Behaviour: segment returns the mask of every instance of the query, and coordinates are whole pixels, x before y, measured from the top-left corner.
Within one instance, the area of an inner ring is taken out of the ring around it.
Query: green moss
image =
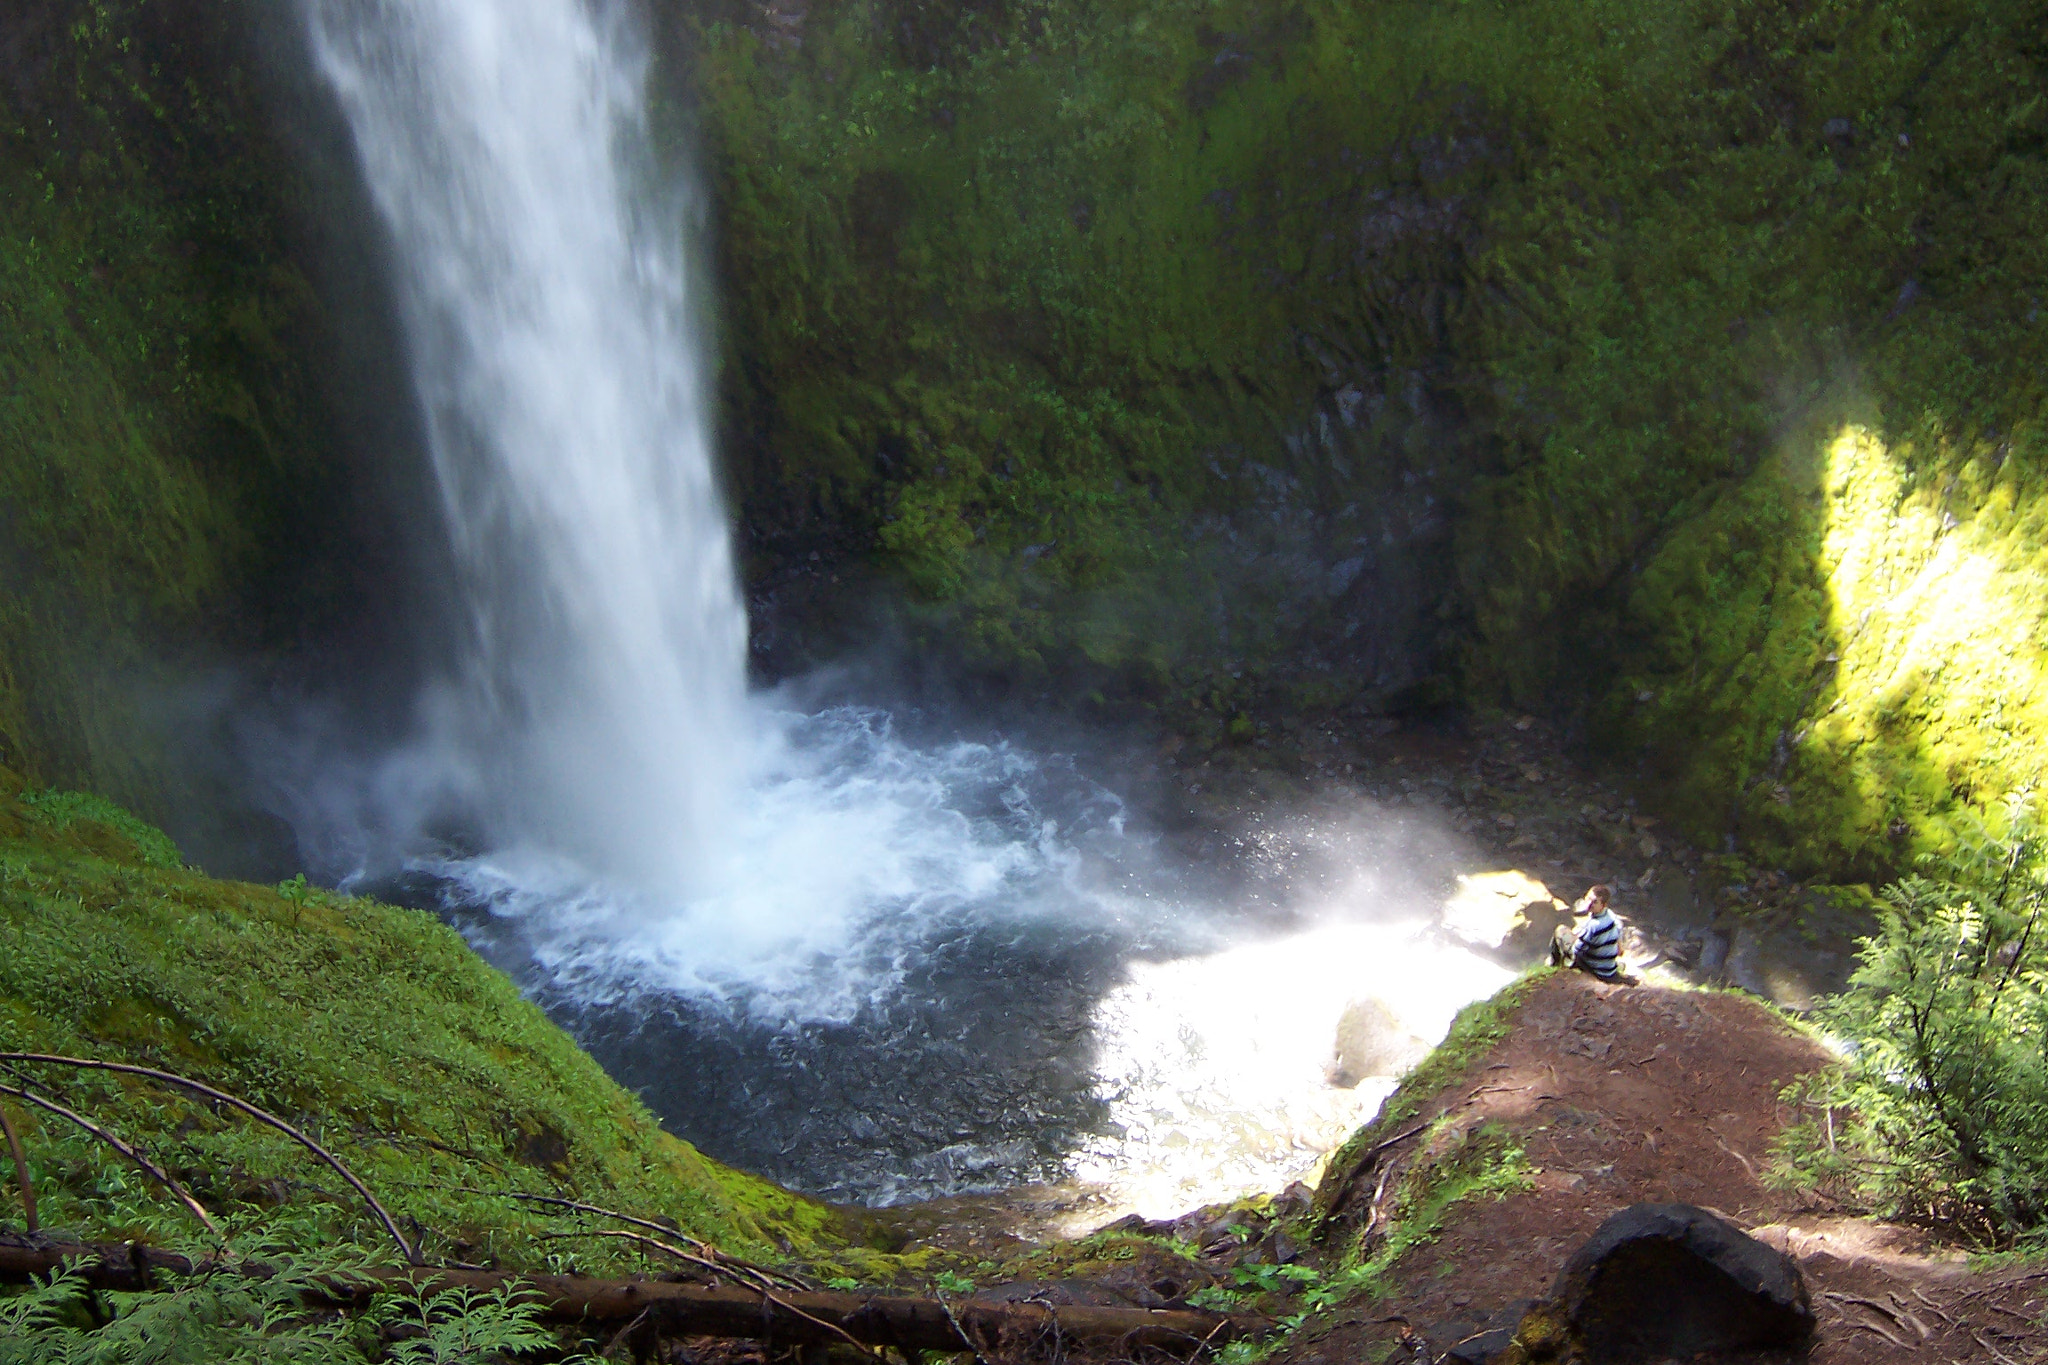
[[[238,0],[96,0],[29,15],[0,96],[0,760],[47,780],[91,787],[163,814],[183,778],[154,741],[153,713],[207,653],[276,635],[281,616],[301,630],[311,599],[294,587],[334,544],[335,472],[310,378],[321,338],[314,292],[292,262],[287,228],[304,195],[248,73],[250,18]]]
[[[1672,804],[1700,838],[1736,833],[1750,861],[1875,881],[1917,852],[1953,846],[1958,825],[2036,780],[2048,727],[2038,699],[2047,600],[2039,590],[2039,428],[2028,422],[1993,443],[1922,429],[1930,449],[1885,441],[1880,428],[1828,406],[1786,436],[1782,452],[1675,534],[1646,566],[1626,607],[1626,626],[1641,646],[1598,711],[1603,739],[1618,751],[1642,753],[1667,780]]]
[[[39,834],[72,835],[88,840],[97,832],[126,842],[129,861],[157,869],[176,870],[185,865],[176,844],[162,832],[104,798],[85,793],[51,790],[22,792],[17,798]]]
[[[1436,1239],[1450,1210],[1461,1202],[1482,1197],[1496,1200],[1531,1189],[1535,1172],[1506,1129],[1494,1124],[1473,1129],[1446,1129],[1427,1138],[1425,1150],[1407,1170],[1391,1202],[1384,1236],[1370,1245],[1359,1244],[1345,1268],[1361,1286],[1374,1285],[1409,1252]]]
[[[168,840],[91,798],[42,794],[30,805],[0,800],[0,816],[30,830],[77,832],[87,822],[124,832],[130,856],[121,861],[59,841],[0,839],[0,1047],[142,1062],[205,1080],[299,1122],[339,1152],[439,1255],[537,1270],[570,1265],[598,1271],[635,1262],[634,1253],[602,1241],[549,1239],[578,1225],[479,1190],[554,1194],[660,1219],[739,1254],[818,1253],[836,1239],[826,1208],[714,1163],[666,1132],[532,1005],[433,916],[318,891],[297,905],[276,889],[224,882],[162,865]],[[379,1230],[341,1188],[283,1138],[145,1085],[29,1067],[37,1077],[181,1174],[244,1234],[377,1242]],[[178,1231],[179,1214],[109,1154],[16,1105],[45,1185],[44,1222],[73,1231],[163,1237]]]
[[[1250,706],[1294,705],[1284,660],[1338,647],[1349,620],[1290,565],[1289,517],[1315,517],[1326,563],[1448,516],[1448,545],[1421,540],[1423,610],[1412,636],[1432,701],[1586,713],[1595,742],[1659,775],[1689,833],[1718,845],[1731,832],[1758,858],[1869,878],[1947,836],[1945,810],[2030,779],[2042,759],[2009,670],[1972,656],[1930,672],[1904,631],[1852,645],[1843,603],[1883,577],[1837,557],[1820,477],[1841,422],[1854,418],[1887,450],[1905,499],[1976,524],[2013,606],[1987,629],[2021,630],[2039,593],[2021,581],[2041,543],[2033,429],[2042,395],[2048,180],[2039,1],[1866,0],[1385,4],[1010,0],[961,25],[920,4],[852,0],[812,7],[795,34],[705,11],[669,15],[669,53],[689,67],[723,210],[729,404],[739,487],[760,545],[825,535],[899,573],[927,602],[925,638],[1027,679],[1070,672],[1200,729],[1219,679],[1242,674]],[[1821,676],[1837,646],[1886,660]],[[1951,568],[1930,550],[1917,569],[1931,584]],[[1336,700],[1376,695],[1364,677]]]

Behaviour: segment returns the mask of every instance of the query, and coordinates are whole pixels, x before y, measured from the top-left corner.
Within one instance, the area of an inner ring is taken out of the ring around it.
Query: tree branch
[[[33,1180],[27,1165],[24,1149],[13,1123],[4,1106],[0,1106],[0,1133],[4,1133],[14,1165],[17,1185],[24,1207],[26,1231],[32,1236],[38,1232],[38,1215]]]
[[[1057,1330],[1062,1338],[1189,1359],[1211,1345],[1272,1330],[1272,1322],[1252,1315],[1224,1316],[1195,1311],[1073,1306],[1054,1309],[1043,1303],[959,1301],[819,1292],[775,1296],[740,1286],[687,1285],[642,1279],[608,1280],[420,1267],[369,1267],[325,1283],[320,1293],[330,1306],[358,1305],[377,1292],[403,1289],[419,1295],[459,1287],[487,1293],[512,1284],[532,1297],[549,1320],[586,1323],[630,1323],[644,1315],[657,1330],[670,1334],[817,1344],[852,1339],[864,1346],[954,1353],[980,1349],[977,1339],[998,1340],[1005,1330],[1043,1336]],[[88,1282],[103,1288],[141,1288],[149,1270],[188,1274],[230,1271],[262,1277],[276,1268],[247,1262],[200,1262],[145,1246],[38,1243],[25,1246],[0,1238],[0,1280],[20,1281],[50,1273],[79,1258]]]
[[[9,1095],[68,1120],[130,1160],[179,1199],[225,1247],[229,1246],[228,1238],[208,1212],[175,1178],[137,1150],[95,1123],[65,1106],[26,1089],[0,1084],[0,1094]]]
[[[368,1205],[409,1265],[421,1265],[421,1254],[400,1232],[394,1220],[365,1184],[331,1152],[288,1122],[244,1100],[193,1079],[149,1067],[53,1055],[24,1053],[0,1053],[0,1063],[35,1063],[140,1076],[194,1092],[231,1107],[289,1136],[336,1172]]]

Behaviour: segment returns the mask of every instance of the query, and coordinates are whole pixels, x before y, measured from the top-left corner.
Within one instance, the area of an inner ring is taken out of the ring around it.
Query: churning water
[[[1320,1072],[1346,999],[1433,972],[1407,1008],[1417,1032],[1441,1032],[1451,1007],[1498,984],[1483,963],[1419,958],[1426,893],[1385,888],[1278,907],[1309,936],[1284,941],[1169,865],[1112,792],[1066,763],[992,739],[909,742],[885,712],[748,694],[745,622],[710,438],[687,188],[667,190],[648,132],[646,41],[632,9],[606,0],[303,0],[314,61],[340,102],[396,261],[406,339],[466,611],[460,665],[421,696],[413,741],[352,770],[337,757],[299,799],[299,826],[344,878],[408,877],[679,1130],[721,1156],[839,1197],[886,1200],[1075,1175],[1154,1212],[1297,1175],[1377,1094],[1329,1089]],[[1373,858],[1439,862],[1387,843]]]

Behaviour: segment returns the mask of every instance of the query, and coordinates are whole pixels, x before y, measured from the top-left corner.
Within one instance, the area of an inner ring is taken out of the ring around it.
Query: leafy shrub
[[[1846,1186],[1897,1214],[1936,1222],[1990,1244],[2035,1239],[2048,1232],[2048,923],[2048,844],[2023,809],[2014,808],[2002,835],[1978,826],[1954,853],[1922,861],[1927,874],[1905,878],[1882,891],[1879,930],[1865,941],[1848,990],[1824,1004],[1819,1019],[1849,1044],[1849,1065],[1808,1084],[1805,1097],[1825,1107],[1826,1123],[1801,1129],[1790,1150],[1796,1172]]]

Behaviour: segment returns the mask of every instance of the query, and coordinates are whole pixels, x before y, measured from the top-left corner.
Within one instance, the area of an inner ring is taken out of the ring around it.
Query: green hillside
[[[588,1225],[504,1193],[553,1195],[662,1221],[736,1255],[779,1259],[824,1247],[832,1217],[824,1207],[714,1163],[660,1129],[646,1110],[435,917],[358,898],[223,882],[180,867],[168,839],[98,798],[23,791],[18,777],[0,771],[0,1049],[116,1059],[190,1076],[264,1107],[307,1130],[357,1172],[431,1258],[539,1270],[644,1268],[645,1256],[616,1240],[557,1236]],[[384,1231],[343,1183],[282,1134],[147,1081],[96,1077],[27,1063],[0,1076],[5,1084],[24,1076],[157,1159],[244,1242],[384,1244]],[[203,1242],[203,1229],[123,1159],[60,1120],[10,1099],[42,1191],[42,1223],[73,1233]],[[18,1216],[10,1182],[0,1218]]]

